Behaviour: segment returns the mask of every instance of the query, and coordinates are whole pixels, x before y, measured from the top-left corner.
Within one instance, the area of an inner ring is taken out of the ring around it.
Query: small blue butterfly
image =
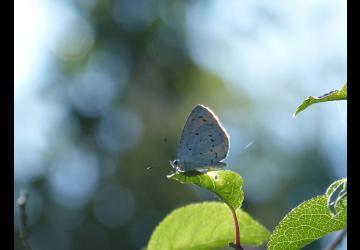
[[[217,116],[209,108],[202,105],[196,105],[190,114],[183,129],[178,149],[177,160],[170,161],[171,166],[180,172],[185,172],[191,170],[211,168],[217,168],[226,166],[226,164],[221,161],[227,157],[229,149],[229,136],[221,124]]]

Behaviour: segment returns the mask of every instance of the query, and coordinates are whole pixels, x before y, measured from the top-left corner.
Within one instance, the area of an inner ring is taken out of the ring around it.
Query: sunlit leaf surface
[[[193,204],[179,208],[167,215],[155,229],[150,239],[147,250],[166,250],[170,249],[175,250],[200,250],[217,249],[221,247],[226,247],[229,243],[234,241],[234,227],[231,212],[227,206],[223,203],[217,202],[205,202],[203,203]],[[242,210],[238,209],[236,211],[240,228],[242,245],[251,245],[256,246],[261,244],[268,239],[270,234],[268,230]]]
[[[332,91],[328,93],[318,97],[310,96],[298,107],[293,115],[293,117],[294,117],[304,110],[310,106],[315,103],[326,102],[331,101],[342,100],[346,100],[347,98],[347,84],[346,84],[339,90]]]
[[[330,233],[331,233],[347,227],[347,201],[346,197],[341,201],[337,208],[337,212],[334,216],[328,208],[326,195],[321,195],[304,202],[288,213],[275,229],[270,238],[268,246],[269,250],[285,249],[290,250],[294,249],[299,249],[320,238]]]
[[[228,170],[218,170],[214,171],[210,171],[203,173],[196,171],[190,171],[182,173],[176,173],[167,177],[185,184],[194,184],[215,193],[217,195],[227,204],[234,209],[240,208],[244,197],[243,188],[242,190],[243,181],[242,177],[238,174],[232,171]]]

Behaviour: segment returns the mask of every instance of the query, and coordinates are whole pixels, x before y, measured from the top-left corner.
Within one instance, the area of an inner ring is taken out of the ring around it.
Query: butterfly
[[[221,124],[217,116],[209,108],[199,104],[194,107],[189,116],[183,129],[178,149],[177,158],[176,160],[170,161],[171,166],[176,169],[177,172],[185,172],[191,170],[218,168],[226,166],[226,164],[222,161],[227,157],[229,150],[229,136]]]

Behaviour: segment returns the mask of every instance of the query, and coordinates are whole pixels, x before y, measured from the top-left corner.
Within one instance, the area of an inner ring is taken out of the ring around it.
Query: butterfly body
[[[171,162],[170,163],[176,170],[185,172],[191,170],[213,168],[219,168],[227,165],[222,161],[227,157],[229,149],[229,137],[225,130],[222,126],[217,116],[208,108],[202,105],[196,105],[190,114],[183,129],[178,150],[178,159]]]

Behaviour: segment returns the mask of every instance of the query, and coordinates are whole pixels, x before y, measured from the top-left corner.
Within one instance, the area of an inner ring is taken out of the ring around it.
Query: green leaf
[[[338,180],[334,182],[327,188],[326,192],[326,196],[329,197],[340,187],[346,187],[347,179],[348,178],[344,178],[339,180]]]
[[[347,180],[348,179],[345,178],[338,180],[331,184],[328,188],[326,192],[326,193],[328,208],[332,214],[334,216],[337,212],[337,208],[340,203],[341,205],[342,200],[346,197],[347,193]]]
[[[198,186],[206,189],[216,194],[226,203],[235,210],[241,207],[244,197],[243,188],[242,190],[243,181],[242,177],[238,174],[232,171],[228,170],[223,170],[209,171],[205,173],[202,173],[194,170],[181,173],[176,173],[172,175],[168,176],[168,178],[179,181],[184,184],[194,184]]]
[[[330,233],[346,228],[347,224],[347,201],[346,197],[341,201],[337,208],[338,209],[336,215],[332,214],[328,208],[326,194],[325,194],[306,201],[301,204],[288,213],[275,229],[270,238],[268,246],[268,250],[277,249],[285,249],[289,250],[301,248],[315,240],[320,238]]]
[[[229,243],[234,241],[234,228],[232,215],[230,210],[224,203],[218,202],[204,202],[202,203],[192,204],[177,209],[165,217],[165,218],[156,228],[153,233],[147,246],[147,250],[166,250],[170,249],[175,250],[204,250],[215,249],[223,247],[227,247]],[[268,230],[242,210],[236,210],[240,229],[241,245],[252,245],[256,246],[260,245],[267,240],[270,234]]]
[[[294,117],[301,112],[311,105],[315,103],[326,102],[331,101],[342,100],[346,100],[347,98],[347,83],[345,83],[345,85],[339,90],[332,91],[328,93],[318,97],[310,96],[299,106],[298,107],[293,115],[293,117]]]

